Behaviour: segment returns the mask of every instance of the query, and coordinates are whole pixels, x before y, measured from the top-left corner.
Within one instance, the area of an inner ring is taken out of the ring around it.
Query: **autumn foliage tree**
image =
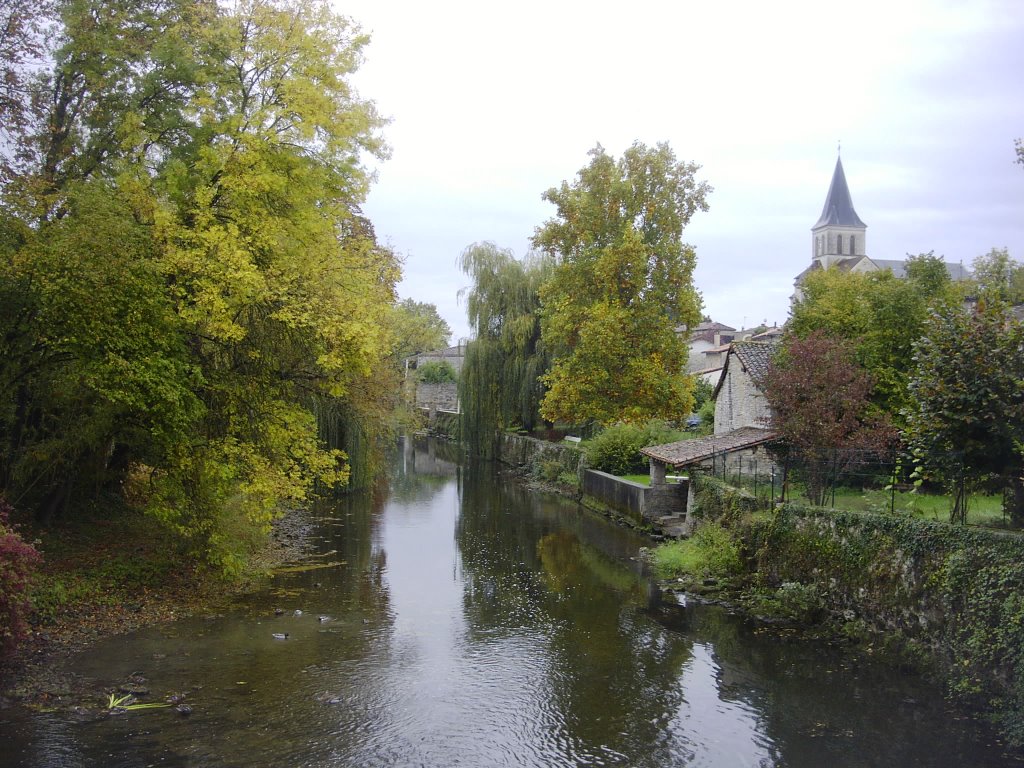
[[[352,448],[386,435],[388,410],[397,392],[398,374],[393,358],[398,259],[377,243],[359,208],[371,180],[364,161],[387,154],[376,109],[350,86],[368,38],[323,0],[247,0],[223,5],[207,0],[87,0],[54,4],[52,68],[26,74],[22,58],[0,51],[0,63],[45,93],[43,113],[21,107],[1,149],[8,178],[0,207],[0,427],[0,482],[18,505],[54,517],[104,491],[131,485],[148,510],[178,533],[192,550],[228,572],[242,565],[248,540],[257,539],[286,505],[304,502],[312,490],[343,484],[352,477]],[[22,27],[21,37],[31,42],[38,28]],[[51,5],[18,1],[16,7]]]
[[[667,143],[649,147],[636,142],[617,160],[599,146],[590,152],[591,160],[572,182],[548,190],[543,197],[556,206],[556,215],[535,231],[533,245],[556,260],[554,272],[541,290],[543,339],[554,360],[544,379],[547,389],[541,408],[545,420],[609,424],[618,421],[645,421],[653,417],[679,418],[692,407],[692,382],[683,373],[687,357],[686,341],[673,330],[680,324],[693,325],[700,319],[700,300],[692,281],[696,257],[694,249],[682,240],[683,229],[695,212],[706,209],[710,186],[696,179],[697,165],[679,161]]]
[[[895,439],[895,433],[886,415],[873,408],[869,398],[872,388],[870,375],[854,362],[852,344],[816,331],[804,337],[788,336],[761,384],[772,413],[770,427],[781,436],[787,461],[801,471],[806,481],[806,495],[812,503],[822,505],[830,478],[834,478],[871,456],[877,456],[890,447]]]

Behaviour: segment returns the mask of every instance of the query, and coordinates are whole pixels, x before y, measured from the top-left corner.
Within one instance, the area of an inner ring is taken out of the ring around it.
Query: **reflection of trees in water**
[[[384,575],[386,568],[386,552],[379,546],[381,518],[388,496],[383,493],[353,495],[320,503],[315,508],[321,540],[319,545],[322,552],[334,552],[323,557],[324,561],[340,561],[342,565],[302,573],[302,585],[312,596],[323,595],[331,611],[354,611],[371,622],[390,623],[390,599]]]
[[[773,745],[773,751],[792,765],[1001,765],[997,750],[978,746],[986,739],[962,719],[951,729],[951,718],[940,689],[915,675],[901,675],[889,666],[819,642],[803,639],[795,631],[762,626],[713,606],[678,607],[665,604],[651,612],[666,627],[685,632],[708,648],[717,667],[717,692],[722,701],[744,703],[750,711],[757,711],[761,730]]]
[[[432,439],[403,436],[400,440],[389,478],[390,496],[399,501],[426,501],[434,497],[451,479],[459,474],[459,449],[456,444]]]
[[[538,497],[469,473],[464,478],[461,510],[456,534],[467,583],[465,606],[470,639],[492,639],[494,627],[503,627],[510,633],[543,634],[547,640],[550,709],[564,714],[565,736],[583,752],[605,747],[631,755],[648,754],[651,766],[663,763],[669,752],[650,751],[651,744],[669,746],[661,730],[683,701],[677,678],[690,653],[689,641],[645,619],[641,612],[648,600],[648,586],[635,572],[605,555],[542,511]]]

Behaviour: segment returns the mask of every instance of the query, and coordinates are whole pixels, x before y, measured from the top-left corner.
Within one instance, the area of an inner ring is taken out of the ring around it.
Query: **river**
[[[318,568],[281,573],[234,614],[186,620],[106,640],[69,662],[69,671],[112,689],[134,674],[144,678],[153,700],[180,693],[192,711],[186,717],[169,708],[142,710],[99,719],[70,713],[29,713],[16,708],[0,711],[0,766],[118,767],[167,766],[1021,766],[994,746],[988,730],[944,706],[940,690],[922,680],[750,622],[725,610],[662,596],[637,557],[646,539],[563,500],[531,492],[494,474],[492,467],[470,471],[457,465],[450,445],[410,442],[399,453],[387,498],[337,501],[317,508]]]

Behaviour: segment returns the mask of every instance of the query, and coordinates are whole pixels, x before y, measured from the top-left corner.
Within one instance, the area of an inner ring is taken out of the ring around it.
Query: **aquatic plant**
[[[115,692],[109,694],[107,705],[108,711],[114,712],[144,710],[148,709],[165,708],[172,706],[170,703],[162,702],[156,702],[136,703],[133,696],[130,694],[119,695]]]

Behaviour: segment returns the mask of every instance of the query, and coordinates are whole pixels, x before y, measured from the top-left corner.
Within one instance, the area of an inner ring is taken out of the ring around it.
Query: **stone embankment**
[[[768,511],[757,511],[752,498],[708,476],[694,478],[694,518],[721,523],[741,540],[754,586],[764,589],[796,584],[808,587],[847,637],[869,636],[906,658],[922,659],[941,673],[955,697],[989,714],[1013,743],[1024,744],[1024,536],[1012,532],[954,525],[905,515],[831,510],[787,504]]]

